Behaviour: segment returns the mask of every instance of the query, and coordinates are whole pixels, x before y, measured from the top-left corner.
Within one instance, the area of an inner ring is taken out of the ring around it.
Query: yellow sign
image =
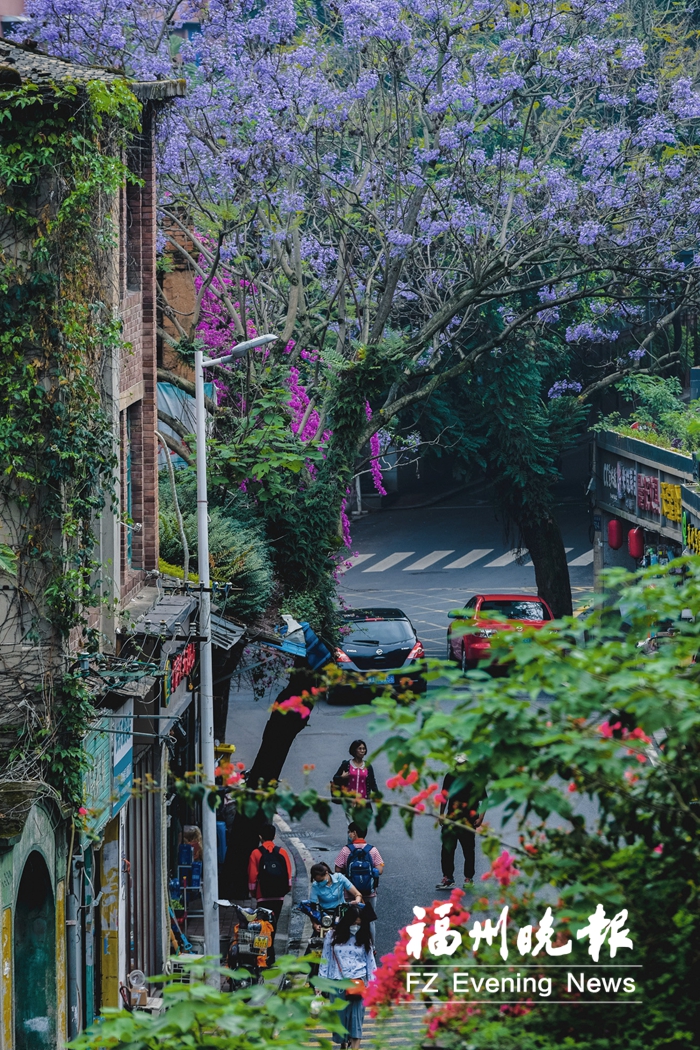
[[[119,818],[111,820],[106,826],[103,845],[100,852],[102,897],[101,912],[101,926],[102,930],[101,947],[102,996],[102,1007],[120,1007],[119,982],[119,917],[120,883]]]
[[[661,484],[661,494],[662,514],[670,521],[680,522],[682,517],[681,486],[663,482]]]
[[[56,968],[57,990],[57,1041],[58,1047],[64,1047],[67,1037],[67,991],[66,958],[66,919],[65,896],[65,880],[59,880],[56,886],[56,908],[55,912],[56,928]]]
[[[12,909],[8,907],[2,910],[2,917],[0,951],[0,964],[2,968],[0,975],[1,999],[2,1010],[1,1043],[3,1050],[12,1050],[13,1040],[12,949]]]
[[[700,555],[700,530],[688,522],[686,533],[686,545],[693,554]]]

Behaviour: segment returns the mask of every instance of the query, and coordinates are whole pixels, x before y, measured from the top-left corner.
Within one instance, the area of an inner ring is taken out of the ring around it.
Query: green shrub
[[[234,513],[235,505],[226,507],[211,505],[209,516],[209,545],[211,578],[219,582],[232,584],[232,591],[226,603],[226,611],[245,620],[255,619],[263,613],[269,602],[273,587],[273,574],[269,551],[261,526],[252,521],[240,520]],[[168,477],[160,482],[160,510],[159,514],[160,554],[164,562],[182,569],[184,562],[184,552]],[[190,572],[197,572],[197,536],[196,493],[190,472],[181,471],[177,477],[178,495],[190,557]]]

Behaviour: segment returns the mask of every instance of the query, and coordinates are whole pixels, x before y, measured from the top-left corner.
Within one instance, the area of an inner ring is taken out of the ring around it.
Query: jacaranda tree
[[[482,375],[517,370],[521,359],[539,379],[532,392],[545,413],[537,423],[544,436],[564,414],[559,405],[550,426],[544,389],[566,398],[581,397],[629,371],[662,366],[678,357],[661,336],[697,298],[697,125],[700,109],[684,12],[606,0],[515,4],[500,0],[212,1],[206,5],[166,0],[27,0],[28,20],[21,32],[71,60],[107,63],[148,79],[182,72],[189,90],[162,118],[160,152],[162,239],[187,262],[197,285],[196,309],[187,316],[162,303],[184,354],[198,337],[221,349],[254,330],[278,333],[277,345],[220,374],[218,479],[257,498],[275,543],[280,580],[291,595],[310,596],[321,614],[340,537],[339,520],[358,451],[379,434],[399,427],[402,413],[460,377],[472,378],[477,402]],[[532,500],[523,484],[508,509],[533,557],[539,589],[559,614],[571,610],[563,544],[544,489]],[[498,397],[485,400],[492,426],[509,391],[505,383]],[[518,437],[518,411],[504,416],[504,425]],[[292,417],[296,429],[281,434],[277,421]],[[518,446],[528,446],[527,409]],[[533,456],[532,471],[542,473],[541,457]],[[260,464],[275,455],[275,470]]]

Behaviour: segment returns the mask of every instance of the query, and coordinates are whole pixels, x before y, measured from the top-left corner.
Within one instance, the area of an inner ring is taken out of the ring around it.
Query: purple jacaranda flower
[[[552,400],[567,395],[580,393],[582,389],[582,384],[578,382],[567,379],[562,379],[555,382],[548,392],[548,398]]]

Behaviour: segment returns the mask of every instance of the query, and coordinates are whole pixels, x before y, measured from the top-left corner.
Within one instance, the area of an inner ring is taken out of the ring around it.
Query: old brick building
[[[10,768],[1,749],[21,727],[17,714],[22,705],[24,724],[50,725],[53,684],[79,665],[79,632],[60,635],[52,625],[39,588],[30,609],[24,590],[3,578],[0,592],[0,686],[3,703],[0,769],[0,1050],[53,1050],[91,1021],[104,1006],[118,1006],[128,971],[138,966],[160,973],[168,951],[164,850],[166,818],[164,793],[133,794],[134,777],[151,775],[160,782],[166,768],[167,723],[160,720],[164,676],[152,671],[165,657],[162,636],[149,639],[147,627],[136,641],[123,633],[124,616],[132,623],[147,614],[159,595],[148,574],[158,566],[155,266],[156,218],[155,132],[159,107],[185,90],[181,80],[128,84],[142,106],[141,129],[132,139],[124,159],[135,178],[100,204],[111,217],[111,233],[98,252],[104,314],[121,324],[120,338],[106,342],[98,355],[99,396],[114,450],[114,504],[107,492],[94,526],[102,605],[86,611],[89,624],[98,629],[100,653],[85,656],[85,670],[96,708],[82,745],[87,756],[83,789],[86,827],[79,826],[58,790],[42,781],[41,762]],[[38,99],[54,100],[55,86],[70,84],[75,94],[62,94],[61,106],[84,107],[90,84],[123,79],[106,70],[77,66],[0,39],[0,71],[5,86],[31,85]],[[0,539],[19,550],[19,513],[11,495],[0,500]],[[25,190],[28,210],[45,208],[53,189],[51,174]],[[3,261],[26,262],[26,249],[5,234],[2,244]],[[189,598],[170,618],[182,625],[195,603]],[[144,665],[144,672],[122,672],[127,662]],[[47,385],[53,374],[48,346],[45,350]],[[192,683],[186,676],[178,685],[187,696]],[[102,666],[117,668],[113,676],[100,677]],[[54,521],[53,535],[62,536],[63,521]],[[176,709],[180,697],[174,692],[165,699]],[[0,14],[17,15],[5,2]],[[42,492],[33,499],[40,515]]]
[[[120,594],[123,602],[144,583],[145,573],[158,567],[157,540],[158,524],[157,501],[156,395],[156,353],[155,278],[156,246],[155,156],[153,140],[153,109],[147,106],[140,135],[129,152],[129,168],[142,184],[130,183],[124,188],[120,202],[119,313],[122,320],[124,341],[130,349],[122,355],[119,372],[119,429],[121,450],[121,483],[122,525],[120,537]]]

